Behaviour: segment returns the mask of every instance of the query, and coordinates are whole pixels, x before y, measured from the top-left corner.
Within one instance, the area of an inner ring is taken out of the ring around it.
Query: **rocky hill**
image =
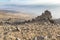
[[[0,24],[13,24],[17,22],[17,23],[27,20],[31,19],[33,16],[28,14],[20,13],[14,13],[2,11],[0,11]]]
[[[10,17],[8,20],[4,20],[3,22],[0,22],[0,40],[60,40],[60,25],[59,24],[55,24],[55,21],[52,18],[51,12],[47,10],[42,15],[38,16],[35,18],[30,20],[25,20],[25,21],[22,21],[20,22],[20,20],[19,21],[14,21],[14,22],[12,20]],[[17,24],[14,24],[14,22],[16,22]],[[12,21],[12,24],[9,23]],[[21,23],[23,23],[21,24]],[[16,19],[15,20],[16,20]],[[18,19],[17,19],[18,20]],[[7,23],[7,24],[6,23]],[[18,23],[19,23],[19,24]],[[13,25],[12,25],[13,24]],[[18,24],[18,25],[17,24]]]

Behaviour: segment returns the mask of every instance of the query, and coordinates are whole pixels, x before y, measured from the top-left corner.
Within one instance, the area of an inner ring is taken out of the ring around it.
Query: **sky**
[[[49,5],[47,4],[60,4],[60,1],[58,0],[0,0],[0,5],[3,4],[13,4],[24,5],[34,5],[35,4],[36,5],[45,4]]]
[[[28,10],[30,12],[38,14],[39,16],[40,12],[44,11],[44,9],[48,9],[51,10],[52,13],[52,12],[54,17],[56,17],[56,18],[60,18],[60,6],[59,7],[55,7],[56,6],[50,7],[51,5],[60,5],[60,1],[59,0],[0,0],[0,8],[3,8],[3,9],[14,9],[14,10],[17,9],[18,10],[20,9],[20,7],[19,8],[17,7],[16,9],[15,6],[14,7],[12,7],[11,6],[9,7],[9,6],[2,6],[2,5],[5,5],[8,4],[9,5],[9,4],[17,4],[17,5],[50,5],[50,6],[49,6],[45,8],[45,6],[43,7],[41,6],[36,8],[31,8],[29,7],[29,8],[28,7],[25,8],[25,7],[21,8],[22,11],[27,11]],[[37,13],[36,13],[37,10]],[[41,11],[41,10],[43,10]],[[6,7],[6,8],[5,8]],[[40,8],[41,7],[41,8]],[[28,9],[27,9],[28,8]],[[38,12],[39,12],[39,13]]]

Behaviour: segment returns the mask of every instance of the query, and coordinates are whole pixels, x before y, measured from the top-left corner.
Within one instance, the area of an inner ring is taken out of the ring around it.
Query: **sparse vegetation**
[[[52,18],[50,11],[46,10],[42,15],[35,18],[36,19],[28,20],[22,20],[21,22],[21,19],[17,18],[18,19],[14,18],[10,18],[5,20],[6,19],[2,20],[4,19],[0,19],[0,40],[60,40],[60,24],[55,24],[55,22]]]

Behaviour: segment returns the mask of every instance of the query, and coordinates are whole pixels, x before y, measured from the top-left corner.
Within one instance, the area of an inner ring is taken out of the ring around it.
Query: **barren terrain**
[[[21,14],[19,15],[19,14],[7,14],[7,13],[4,14],[4,13],[0,13],[0,40],[60,40],[60,24],[56,24],[55,21],[53,20],[50,12],[46,10],[45,12],[41,15],[36,17],[36,18],[32,19],[32,16],[29,15]],[[21,21],[21,19],[24,19],[24,21]],[[28,20],[26,20],[27,18]],[[31,21],[30,19],[32,19]],[[20,18],[22,18],[20,19]]]

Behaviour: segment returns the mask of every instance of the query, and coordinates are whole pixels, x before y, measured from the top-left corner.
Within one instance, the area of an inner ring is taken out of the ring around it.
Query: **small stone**
[[[16,40],[22,40],[20,38],[16,38]]]
[[[44,40],[44,37],[40,36],[38,36],[33,39],[34,40]]]

